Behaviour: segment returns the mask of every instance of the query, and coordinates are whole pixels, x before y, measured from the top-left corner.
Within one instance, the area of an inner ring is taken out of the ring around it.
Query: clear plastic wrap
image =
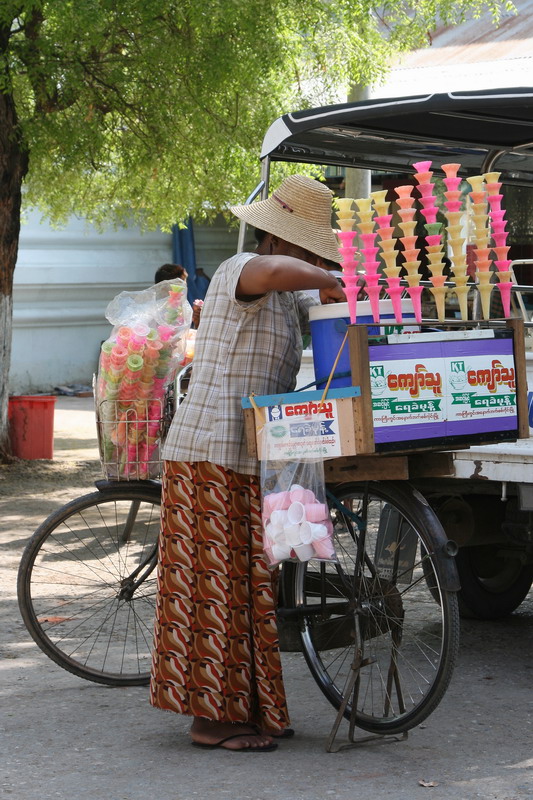
[[[160,471],[159,449],[163,432],[162,423],[166,406],[166,390],[173,380],[177,370],[186,361],[186,339],[192,316],[192,310],[186,298],[186,283],[180,280],[162,282],[140,292],[122,292],[111,301],[106,310],[106,317],[113,326],[110,337],[102,344],[95,393],[100,449],[104,471],[107,478],[125,480],[158,478]]]
[[[327,505],[323,461],[315,457],[298,461],[272,460],[268,458],[269,451],[268,444],[271,428],[275,431],[276,423],[266,423],[262,432],[264,447],[261,469],[263,544],[269,566],[274,567],[286,560],[307,561],[312,558],[328,561],[336,560],[333,538],[333,529]]]

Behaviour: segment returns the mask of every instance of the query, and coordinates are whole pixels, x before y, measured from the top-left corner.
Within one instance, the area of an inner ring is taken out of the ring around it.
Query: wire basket
[[[127,401],[105,399],[96,403],[97,435],[103,474],[109,480],[131,481],[160,479],[162,472],[162,464],[160,451],[174,413],[174,391],[171,385],[163,398],[139,398]]]

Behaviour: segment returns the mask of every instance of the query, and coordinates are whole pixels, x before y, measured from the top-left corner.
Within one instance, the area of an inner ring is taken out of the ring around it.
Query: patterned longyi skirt
[[[163,480],[162,529],[159,546],[158,585],[150,702],[159,708],[218,721],[252,723],[273,731],[283,730],[289,723],[284,691],[275,615],[276,605],[272,580],[262,550],[259,480],[254,476],[240,474],[207,462],[166,462]]]

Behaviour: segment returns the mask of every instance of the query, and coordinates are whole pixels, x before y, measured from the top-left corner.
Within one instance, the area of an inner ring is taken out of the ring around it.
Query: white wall
[[[97,362],[100,342],[107,337],[111,328],[104,315],[105,306],[120,291],[141,289],[152,284],[155,270],[161,264],[172,260],[171,235],[158,232],[143,234],[136,228],[110,230],[100,234],[82,220],[73,218],[65,229],[54,230],[35,213],[28,216],[21,232],[18,262],[15,274],[12,362],[10,377],[10,393],[15,394],[47,391],[60,384],[79,383],[89,384]]]

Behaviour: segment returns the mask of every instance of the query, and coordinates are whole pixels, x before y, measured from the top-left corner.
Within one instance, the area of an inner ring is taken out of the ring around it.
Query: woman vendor
[[[316,303],[304,290],[319,289],[322,303],[344,301],[345,295],[336,278],[316,265],[318,259],[338,260],[337,242],[331,227],[331,191],[320,182],[301,176],[290,176],[268,199],[231,209],[236,216],[257,228],[258,245],[254,253],[240,253],[223,262],[214,275],[206,296],[196,342],[193,374],[186,399],[175,414],[163,451],[165,461],[154,647],[150,697],[153,706],[192,716],[191,738],[196,746],[261,753],[277,748],[276,739],[292,736],[284,691],[275,616],[276,606],[271,577],[262,550],[259,462],[247,455],[240,398],[252,394],[272,394],[293,391],[300,365],[303,325],[307,325],[308,308]]]

